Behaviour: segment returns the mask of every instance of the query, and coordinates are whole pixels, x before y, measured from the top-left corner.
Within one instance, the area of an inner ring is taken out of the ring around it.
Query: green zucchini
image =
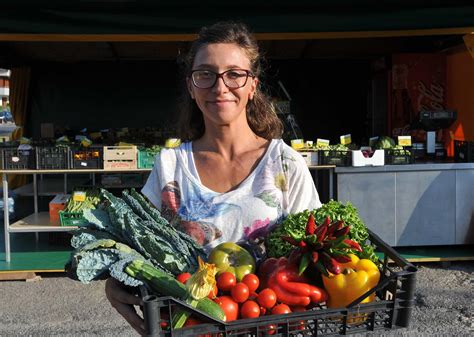
[[[146,282],[152,289],[154,291],[164,296],[171,296],[182,300],[186,300],[189,298],[189,294],[185,286],[170,275],[163,272],[151,265],[139,260],[134,260],[125,268],[125,272],[131,276]],[[207,297],[198,301],[196,308],[214,318],[220,320],[225,320],[225,314],[219,305]]]

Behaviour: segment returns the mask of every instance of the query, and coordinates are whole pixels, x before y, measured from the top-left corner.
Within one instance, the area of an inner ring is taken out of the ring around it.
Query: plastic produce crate
[[[1,149],[2,169],[9,170],[22,170],[35,169],[36,165],[35,148],[27,150],[21,150],[16,147],[6,147]]]
[[[392,248],[373,233],[369,231],[369,239],[376,247],[383,259],[380,266],[381,278],[378,285],[356,300],[345,308],[327,308],[324,303],[304,312],[296,312],[285,315],[276,315],[264,316],[253,319],[242,319],[226,323],[215,319],[189,306],[183,302],[170,297],[158,297],[149,293],[144,285],[140,288],[144,306],[144,314],[145,326],[148,336],[236,336],[244,337],[277,336],[331,336],[351,334],[364,334],[369,331],[398,329],[409,326],[414,303],[414,297],[416,281],[416,267],[405,260]],[[186,308],[192,312],[193,317],[199,319],[203,324],[172,330],[163,328],[164,325],[170,327],[171,323],[168,317],[172,317],[171,313],[175,307]],[[377,294],[375,300],[369,303],[360,302],[373,293]]]
[[[408,149],[404,148],[406,149],[385,149],[385,164],[388,165],[411,164],[414,163],[414,153],[413,149]]]
[[[60,225],[63,226],[83,226],[88,224],[88,221],[83,217],[83,213],[81,212],[65,212],[61,211],[59,212],[60,220]]]
[[[139,149],[138,154],[138,168],[152,168],[154,165],[155,157],[160,152],[155,150],[149,149]]]
[[[69,169],[69,147],[65,146],[36,146],[36,169]]]
[[[322,165],[348,166],[352,166],[352,151],[348,150],[336,150],[322,149],[318,151],[319,157],[319,164]]]
[[[72,148],[70,152],[70,169],[99,169],[103,168],[103,146],[93,146],[88,148]]]
[[[474,162],[474,141],[461,141],[455,140],[454,143],[454,158],[456,162]]]

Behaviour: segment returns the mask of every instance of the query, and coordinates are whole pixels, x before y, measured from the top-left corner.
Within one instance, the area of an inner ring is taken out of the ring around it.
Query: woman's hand
[[[106,296],[109,301],[113,307],[117,310],[119,314],[123,316],[128,323],[142,336],[146,334],[144,323],[142,319],[137,313],[133,305],[141,305],[143,304],[139,297],[133,295],[126,291],[120,282],[112,278],[108,278],[105,285],[105,290]]]

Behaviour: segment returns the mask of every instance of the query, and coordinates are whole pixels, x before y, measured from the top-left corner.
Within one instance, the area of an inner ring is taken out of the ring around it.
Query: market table
[[[379,235],[386,242],[394,247],[411,246],[468,245],[474,244],[474,163],[420,163],[405,165],[390,165],[375,167],[338,167],[334,170],[337,177],[337,199],[342,202],[351,202],[358,210],[362,218],[368,227]]]

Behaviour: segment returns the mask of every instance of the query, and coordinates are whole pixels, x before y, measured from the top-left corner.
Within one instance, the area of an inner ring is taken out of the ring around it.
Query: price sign
[[[340,136],[340,142],[342,145],[346,145],[351,143],[352,142],[351,139],[351,134],[348,134]]]
[[[82,191],[75,191],[73,194],[73,200],[76,201],[82,202],[85,201],[86,197],[86,192]]]
[[[325,147],[329,146],[330,141],[326,139],[322,139],[318,138],[316,144],[316,145],[318,148]]]
[[[398,145],[403,146],[412,146],[412,141],[411,136],[398,136]]]

